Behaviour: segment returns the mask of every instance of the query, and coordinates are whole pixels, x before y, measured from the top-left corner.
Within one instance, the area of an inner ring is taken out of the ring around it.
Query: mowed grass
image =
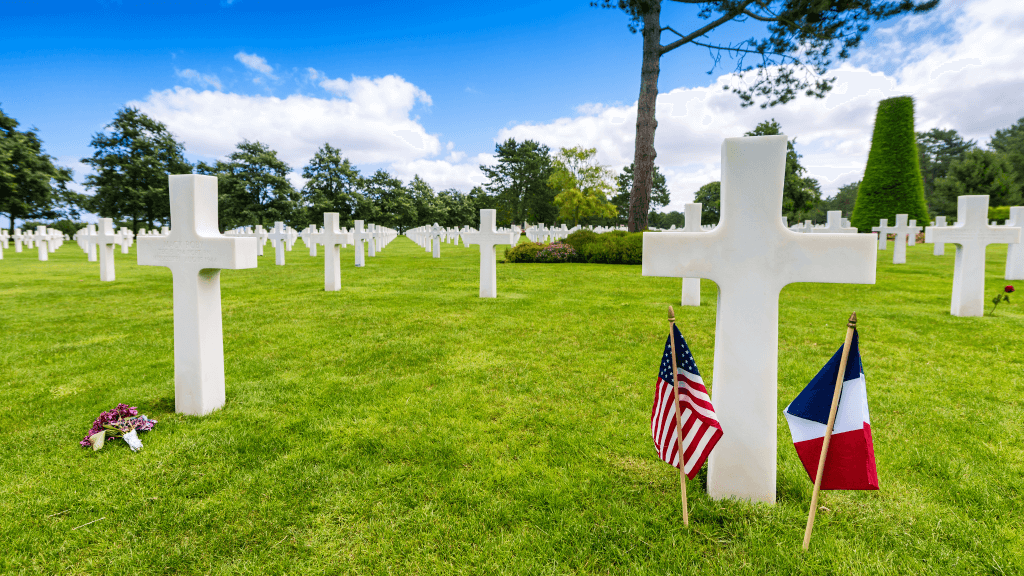
[[[499,298],[478,299],[478,248],[443,246],[441,260],[401,237],[360,270],[352,266],[353,248],[343,250],[342,291],[323,292],[323,257],[312,258],[299,242],[280,268],[269,245],[257,269],[221,273],[227,404],[204,418],[174,414],[171,275],[168,269],[135,265],[135,255],[116,254],[117,282],[100,283],[98,270],[72,241],[40,263],[34,251],[5,251],[0,273],[0,573],[21,574],[1020,574],[1024,567],[1024,370],[1024,307],[1017,296],[994,317],[956,318],[949,315],[954,246],[935,258],[929,244],[908,249],[908,265],[892,266],[892,245],[878,256],[878,285],[791,284],[780,296],[778,503],[774,506],[708,499],[702,474],[689,484],[691,525],[682,527],[677,470],[657,460],[649,433],[652,392],[667,331],[666,304],[678,304],[680,280],[641,277],[639,266],[498,264]],[[812,486],[798,460],[781,411],[841,344],[851,311],[858,313],[881,491],[823,493],[810,552],[800,550]],[[96,453],[77,445],[95,417],[122,401],[159,420],[139,454],[117,441]],[[704,280],[701,308],[675,306],[680,326],[712,391],[716,288]],[[987,291],[990,298],[1001,286],[1005,246],[988,249]]]

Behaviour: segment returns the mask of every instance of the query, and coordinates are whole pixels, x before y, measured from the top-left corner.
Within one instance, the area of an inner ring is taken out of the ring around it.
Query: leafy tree
[[[553,222],[557,216],[557,210],[553,204],[555,193],[548,184],[553,168],[549,147],[530,140],[518,144],[513,137],[502,143],[496,144],[495,153],[498,161],[495,166],[480,165],[480,169],[490,180],[484,187],[495,199],[499,225],[528,222]]]
[[[447,220],[447,205],[439,199],[430,185],[416,174],[408,187],[415,208],[417,225],[431,225],[436,222],[440,225]]]
[[[720,192],[721,186],[719,181],[714,181],[703,186],[696,192],[694,202],[702,204],[701,219],[701,224],[718,224],[720,217]]]
[[[645,230],[653,179],[653,168],[656,155],[654,143],[657,124],[655,112],[661,56],[688,43],[711,52],[714,70],[724,53],[737,59],[736,71],[743,80],[752,79],[752,83],[732,88],[744,107],[753,104],[756,97],[762,99],[762,107],[785,104],[801,92],[813,97],[823,98],[833,87],[834,78],[822,78],[834,61],[848,58],[852,49],[857,47],[872,21],[880,21],[911,12],[925,12],[937,6],[938,0],[915,1],[911,0],[673,0],[694,7],[696,19],[705,20],[684,33],[660,23],[662,0],[592,0],[590,5],[622,9],[629,17],[629,28],[632,33],[642,32],[643,41],[635,152],[636,177],[630,199],[629,231]],[[748,39],[735,44],[725,44],[707,38],[710,33],[732,22],[742,23],[749,20],[765,23],[765,37]],[[665,31],[679,38],[663,45],[660,37]],[[757,64],[750,65],[744,59],[752,56]]]
[[[685,222],[684,214],[677,211],[671,211],[666,213],[652,212],[649,219],[649,224],[653,227],[668,229],[673,225],[680,229],[684,226]]]
[[[343,157],[340,150],[326,142],[314,155],[307,166],[303,168],[302,177],[308,180],[301,192],[301,198],[306,208],[308,223],[322,225],[324,212],[337,212],[340,216],[340,226],[351,227],[354,214],[361,195],[362,179],[358,170],[349,160]]]
[[[852,214],[856,202],[857,192],[860,182],[847,184],[840,187],[835,196],[828,198],[822,200],[810,214],[810,219],[821,224],[827,220],[827,212],[838,210],[842,212],[844,217],[849,218]],[[795,219],[790,222],[795,223]]]
[[[1015,177],[1013,166],[1008,155],[993,151],[974,149],[967,152],[961,158],[951,161],[946,177],[935,181],[935,197],[937,213],[955,216],[957,212],[957,197],[961,195],[974,194],[990,195],[990,206],[1010,206],[1022,204],[1022,185]]]
[[[950,165],[953,160],[960,158],[969,150],[976,148],[976,142],[972,140],[966,142],[954,129],[944,130],[934,128],[926,132],[916,132],[919,161],[926,201],[930,212],[938,213],[937,200],[935,196],[935,181],[946,176]]]
[[[570,148],[561,148],[554,160],[554,170],[548,181],[549,186],[558,193],[553,200],[559,211],[559,217],[564,220],[572,221],[574,226],[579,224],[580,220],[592,217],[613,217],[616,212],[615,206],[607,201],[607,194],[613,189],[610,183],[611,171],[596,162],[596,148],[583,149],[582,145]]]
[[[1014,180],[1024,188],[1024,118],[1020,118],[1015,124],[1008,128],[996,131],[989,144],[991,149],[1005,155],[1014,171]]]
[[[851,225],[866,233],[883,218],[893,222],[897,213],[908,214],[909,219],[927,223],[929,212],[925,201],[914,128],[913,98],[904,96],[882,100],[879,104],[868,159],[863,179],[857,193],[855,209],[851,218]]]
[[[117,111],[112,122],[106,126],[106,131],[95,133],[89,145],[96,150],[93,155],[81,161],[91,166],[96,174],[86,176],[85,185],[95,191],[89,203],[91,211],[105,217],[132,221],[132,230],[137,230],[140,222],[145,222],[150,229],[156,223],[167,223],[170,219],[169,186],[168,175],[192,173],[192,166],[184,159],[184,148],[167,129],[165,125],[132,107],[126,107]]]
[[[624,168],[622,173],[616,177],[617,193],[612,199],[612,203],[616,206],[619,221],[623,223],[628,222],[629,206],[629,199],[633,184],[634,162]],[[650,199],[653,214],[654,209],[666,206],[671,200],[665,177],[655,164],[653,168],[652,185]],[[656,224],[654,226],[663,227]]]
[[[417,225],[417,213],[413,197],[409,190],[403,185],[402,181],[382,169],[378,169],[373,175],[365,181],[365,196],[375,206],[373,222],[392,228],[402,232]]]
[[[295,219],[303,217],[298,212],[299,193],[294,189],[287,177],[291,169],[285,162],[277,157],[277,152],[262,143],[243,140],[229,157],[227,162],[219,161],[212,167],[201,162],[196,171],[218,177],[219,215],[220,225],[225,228],[256,224],[262,225],[266,228],[272,227],[274,222],[281,221],[293,226],[301,227],[303,223]]]
[[[786,166],[783,193],[783,204],[782,215],[786,216],[792,221],[802,220],[811,212],[820,200],[820,188],[817,180],[804,176],[806,170],[800,163],[801,155],[795,151],[795,139],[788,139],[787,146]],[[768,121],[761,122],[755,129],[744,134],[746,136],[755,136],[778,135],[782,134],[781,125],[774,118]]]
[[[49,220],[70,215],[77,217],[77,209],[84,201],[84,197],[67,189],[66,184],[72,180],[72,173],[70,169],[54,165],[53,158],[43,151],[42,143],[35,130],[19,131],[17,121],[0,110],[0,213],[6,213],[10,218],[9,227],[13,234],[16,219],[41,218]]]

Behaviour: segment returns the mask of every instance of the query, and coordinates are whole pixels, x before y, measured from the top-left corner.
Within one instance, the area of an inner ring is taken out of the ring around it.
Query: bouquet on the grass
[[[120,439],[124,440],[133,451],[140,451],[143,446],[141,441],[138,437],[138,432],[149,431],[157,424],[156,420],[150,419],[145,415],[139,415],[136,407],[119,404],[113,409],[103,413],[96,419],[87,435],[80,441],[80,445],[98,450],[102,448],[107,438]]]

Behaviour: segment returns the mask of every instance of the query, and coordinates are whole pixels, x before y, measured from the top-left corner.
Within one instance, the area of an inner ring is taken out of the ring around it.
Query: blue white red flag
[[[682,407],[681,416],[683,443],[682,455],[683,471],[689,478],[693,479],[722,435],[722,431],[709,396],[691,353],[677,327],[672,325],[676,345],[677,377],[679,388],[679,403]],[[676,394],[673,386],[671,340],[667,339],[655,391],[651,420],[652,439],[659,456],[662,460],[678,468],[680,464],[676,414],[677,407]]]
[[[841,394],[822,478],[821,490],[878,490],[878,482],[866,392],[866,382],[858,346],[858,336],[855,330],[850,349]],[[810,478],[814,482],[828,421],[842,354],[842,345],[837,352],[784,411],[798,455]]]

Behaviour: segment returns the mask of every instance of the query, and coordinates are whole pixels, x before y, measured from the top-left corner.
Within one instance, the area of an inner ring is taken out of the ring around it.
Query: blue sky
[[[489,162],[495,141],[510,137],[537,139],[555,148],[580,144],[598,148],[600,160],[617,170],[631,160],[642,40],[627,30],[625,13],[590,7],[588,1],[327,3],[237,1],[230,4],[214,0],[158,4],[138,2],[7,2],[0,45],[0,108],[26,126],[37,126],[48,152],[83,179],[86,168],[77,161],[91,154],[88,142],[126,104],[136,105],[166,124],[184,142],[191,160],[222,158],[243,138],[267,142],[298,172],[323,140],[339,147],[366,172],[382,166],[407,179],[419,173],[436,187],[467,188],[482,181],[478,165]],[[910,93],[918,100],[918,129],[938,125],[981,137],[1024,116],[1019,95],[1024,73],[1007,72],[1024,50],[1014,31],[1024,27],[1024,10],[995,0],[947,2],[936,14],[893,21],[871,35],[852,60],[836,69],[841,89],[828,101],[800,101],[777,110],[740,109],[738,99],[720,90],[733,66],[728,62],[708,75],[712,63],[703,49],[686,47],[663,57],[659,102],[658,163],[668,175],[675,210],[702,184],[717,178],[720,139],[741,134],[769,116],[778,118],[827,192],[858,177],[866,156],[874,107],[883,97]],[[667,2],[662,22],[687,30],[695,23],[692,9]],[[759,33],[757,24],[732,24],[715,39],[738,40]]]

